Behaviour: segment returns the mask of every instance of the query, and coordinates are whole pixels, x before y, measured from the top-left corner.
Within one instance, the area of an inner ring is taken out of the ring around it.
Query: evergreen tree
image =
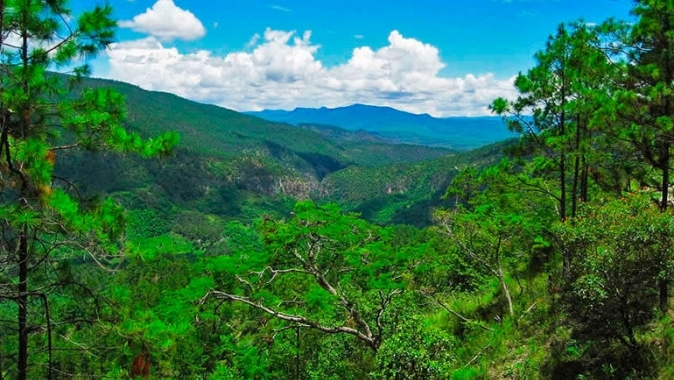
[[[615,102],[607,104],[622,127],[620,137],[630,142],[645,163],[660,172],[660,182],[656,185],[660,192],[660,208],[665,211],[668,207],[669,180],[672,155],[672,146],[674,139],[674,5],[671,1],[653,0],[639,0],[632,13],[638,17],[638,21],[631,29],[624,48],[627,53],[630,64],[626,66],[626,73],[620,91],[616,92]]]
[[[602,123],[612,127],[608,130],[610,138],[628,146],[622,148],[625,152],[624,156],[633,156],[638,165],[632,167],[632,176],[638,178],[643,185],[657,189],[659,207],[664,212],[669,208],[669,190],[674,141],[674,5],[671,1],[655,0],[637,0],[632,14],[637,17],[637,22],[631,26],[610,21],[603,24],[602,29],[613,37],[606,53],[614,59],[623,61],[618,67],[621,73],[615,83],[612,95],[602,98],[602,106],[598,115]],[[668,276],[662,276],[659,285],[660,307],[663,311],[668,308],[669,288]]]
[[[123,126],[125,113],[123,96],[106,89],[83,89],[76,87],[78,80],[91,72],[85,61],[113,42],[116,25],[109,6],[98,6],[74,18],[64,0],[0,0],[0,204],[0,308],[16,313],[14,329],[3,321],[3,350],[16,348],[16,352],[2,352],[0,375],[5,371],[11,378],[51,378],[56,365],[52,361],[55,335],[54,330],[91,321],[86,315],[82,318],[79,312],[53,314],[55,304],[63,303],[59,295],[67,295],[66,288],[85,288],[69,271],[74,258],[83,257],[100,265],[105,265],[122,250],[120,246],[122,211],[111,199],[100,202],[81,202],[73,185],[66,179],[57,178],[52,174],[60,152],[70,149],[133,151],[148,156],[165,153],[177,142],[176,134],[167,134],[156,139],[144,141],[139,135],[127,132]],[[46,352],[47,366],[30,365],[29,355]],[[70,77],[49,73],[55,69],[72,69]],[[16,331],[16,343],[11,343],[7,331]]]
[[[563,24],[558,27],[557,33],[549,38],[545,49],[536,54],[537,65],[525,74],[520,74],[514,82],[520,94],[516,101],[510,102],[502,98],[496,99],[490,107],[494,112],[505,117],[510,129],[522,135],[521,146],[514,154],[521,157],[536,156],[527,164],[530,175],[556,183],[548,193],[558,201],[557,208],[561,221],[576,215],[579,200],[585,201],[589,200],[590,171],[596,172],[600,163],[605,162],[606,157],[596,151],[604,125],[596,120],[595,114],[601,107],[601,101],[612,94],[616,67],[603,50],[606,42],[599,30],[580,21],[567,26]]]

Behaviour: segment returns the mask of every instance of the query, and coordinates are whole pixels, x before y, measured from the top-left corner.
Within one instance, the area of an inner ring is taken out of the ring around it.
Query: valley
[[[171,130],[180,134],[181,144],[174,156],[155,161],[144,160],[123,155],[66,157],[57,168],[58,173],[85,185],[84,192],[114,194],[146,194],[148,205],[162,205],[165,209],[184,208],[235,219],[251,220],[267,210],[254,211],[256,204],[277,204],[281,209],[292,200],[312,199],[318,202],[336,202],[347,210],[359,212],[367,219],[384,224],[393,222],[420,226],[429,225],[431,209],[441,203],[441,197],[454,175],[467,166],[485,167],[501,158],[502,143],[485,147],[475,151],[462,151],[430,146],[393,143],[361,130],[357,131],[318,124],[302,124],[298,126],[261,119],[214,106],[196,103],[170,94],[147,91],[125,83],[94,79],[87,79],[84,85],[91,88],[112,87],[127,98],[128,128],[147,137]],[[95,171],[94,167],[104,167],[103,171]],[[469,138],[455,133],[458,139]]]

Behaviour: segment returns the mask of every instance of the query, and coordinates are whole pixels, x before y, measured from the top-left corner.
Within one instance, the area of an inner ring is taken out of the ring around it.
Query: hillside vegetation
[[[271,122],[218,107],[193,102],[170,94],[147,91],[125,83],[87,78],[82,87],[114,88],[127,98],[128,128],[148,137],[169,130],[180,133],[181,144],[175,155],[158,161],[146,161],[136,157],[111,154],[103,156],[89,153],[66,154],[57,167],[57,172],[82,184],[82,190],[89,194],[123,192],[141,194],[147,205],[160,205],[164,209],[191,207],[206,213],[249,220],[260,215],[254,211],[257,203],[277,204],[286,212],[289,199],[308,199],[337,201],[349,209],[356,210],[374,197],[385,210],[372,214],[372,220],[382,223],[391,222],[394,213],[400,214],[412,204],[432,199],[437,203],[439,187],[446,187],[457,163],[467,161],[459,157],[446,163],[447,157],[466,156],[447,149],[404,144],[392,144],[363,132],[353,132],[333,127],[317,125],[294,126]],[[400,173],[400,181],[415,182],[415,189],[390,191],[380,178],[393,170]],[[376,182],[354,191],[353,172],[360,178],[371,178]],[[431,173],[428,178],[415,178],[418,171],[411,163],[421,163]],[[427,216],[420,219],[414,218],[402,222],[414,224],[427,224],[430,207],[423,210]],[[372,173],[363,177],[360,171]],[[402,194],[406,201],[397,199]],[[340,176],[332,175],[344,171]]]
[[[489,107],[517,137],[468,151],[386,143],[382,137],[311,122],[293,127],[117,82],[87,79],[88,67],[75,66],[72,77],[48,73],[53,64],[66,67],[112,43],[116,24],[110,6],[96,7],[75,18],[60,1],[0,2],[1,35],[21,35],[20,47],[0,43],[0,308],[0,379],[451,379],[647,379],[674,379],[674,314],[671,304],[674,270],[674,218],[671,192],[674,130],[674,3],[662,0],[635,1],[633,22],[575,23],[560,25],[536,55],[534,67],[516,78],[517,99],[495,99]]]

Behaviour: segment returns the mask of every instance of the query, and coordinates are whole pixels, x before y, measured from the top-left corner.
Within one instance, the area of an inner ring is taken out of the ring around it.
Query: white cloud
[[[292,10],[288,8],[278,5],[270,5],[269,7],[272,9],[284,12],[292,12]]]
[[[301,36],[293,32],[267,29],[262,36],[253,36],[246,51],[233,52],[223,56],[217,56],[207,51],[183,53],[154,37],[115,44],[108,52],[111,78],[133,83],[147,89],[171,92],[194,100],[216,104],[237,110],[290,109],[297,107],[335,107],[358,103],[389,106],[415,113],[428,113],[436,116],[488,114],[487,106],[496,96],[514,97],[513,78],[497,79],[492,74],[470,75],[460,78],[446,78],[439,74],[445,64],[440,60],[438,48],[412,38],[406,38],[396,30],[390,33],[387,46],[377,49],[365,46],[354,49],[349,60],[334,67],[327,67],[315,57],[320,46],[310,42],[311,32],[306,32]]]
[[[205,28],[199,19],[191,12],[177,7],[172,0],[158,0],[152,7],[147,9],[145,13],[140,14],[134,17],[133,20],[123,20],[118,23],[119,27],[129,28],[136,31],[148,34],[162,41],[172,41],[178,39],[189,41],[203,37],[205,34]]]
[[[246,46],[248,48],[252,48],[256,46],[261,37],[258,33],[255,33],[250,39],[247,43]]]

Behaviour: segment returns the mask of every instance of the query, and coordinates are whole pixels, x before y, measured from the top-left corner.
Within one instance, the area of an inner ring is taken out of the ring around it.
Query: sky
[[[392,107],[414,113],[427,113],[438,117],[487,115],[487,104],[497,97],[517,97],[512,82],[518,72],[525,72],[535,64],[533,57],[560,23],[581,19],[589,23],[599,23],[608,18],[628,19],[633,0],[298,0],[110,0],[119,26],[117,42],[92,62],[93,76],[129,82],[146,89],[168,92],[193,100],[242,111],[304,107],[338,107],[358,103]],[[74,0],[73,11],[77,13],[97,3],[91,0]]]

